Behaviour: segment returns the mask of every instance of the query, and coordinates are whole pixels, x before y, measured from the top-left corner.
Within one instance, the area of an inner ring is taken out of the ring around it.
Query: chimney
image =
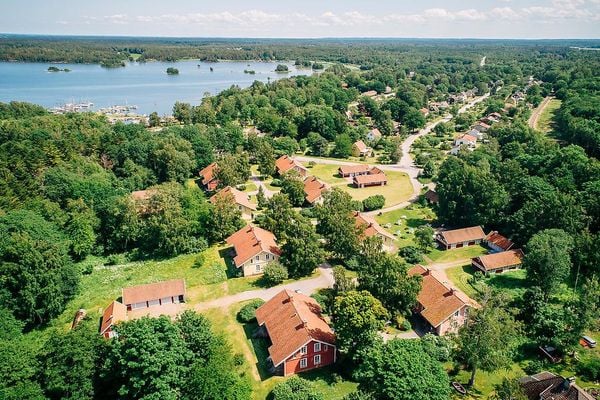
[[[302,324],[304,328],[307,328],[308,326],[308,324],[306,320],[302,320]]]
[[[426,276],[430,275],[431,272],[430,269],[425,267],[425,272],[421,275]]]

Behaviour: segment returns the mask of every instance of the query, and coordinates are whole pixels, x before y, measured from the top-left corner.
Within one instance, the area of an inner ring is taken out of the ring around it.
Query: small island
[[[312,69],[315,70],[323,70],[324,68],[324,64],[316,62],[312,64]]]
[[[285,73],[289,72],[288,66],[286,65],[280,64],[276,66],[275,72]]]
[[[179,70],[178,69],[173,67],[169,67],[168,69],[167,67],[166,73],[169,75],[177,75],[179,74]]]
[[[70,72],[71,70],[67,68],[61,69],[55,66],[51,66],[46,70],[49,72]]]
[[[250,74],[253,75],[257,73],[253,70],[244,70],[245,75],[246,74]]]

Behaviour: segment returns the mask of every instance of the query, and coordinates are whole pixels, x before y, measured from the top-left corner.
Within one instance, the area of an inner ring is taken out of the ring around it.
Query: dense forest
[[[491,372],[511,364],[518,346],[528,351],[538,343],[552,344],[564,354],[573,349],[583,331],[598,330],[600,287],[600,201],[600,58],[569,49],[564,42],[504,42],[502,48],[494,41],[299,41],[51,38],[0,38],[0,60],[86,62],[120,65],[136,53],[139,61],[172,60],[188,57],[214,61],[221,59],[302,60],[328,63],[321,74],[253,84],[245,90],[234,86],[197,104],[175,103],[172,122],[151,119],[152,126],[109,124],[105,117],[91,113],[50,114],[40,106],[18,102],[0,103],[0,380],[0,397],[8,399],[111,398],[136,399],[250,399],[249,378],[240,371],[243,361],[202,315],[187,311],[174,320],[145,318],[118,325],[119,339],[105,341],[97,332],[97,321],[89,318],[69,333],[52,325],[78,291],[82,278],[96,272],[83,261],[97,255],[109,265],[138,260],[160,260],[183,254],[198,253],[222,241],[244,225],[238,210],[226,202],[210,201],[197,183],[198,171],[216,161],[219,187],[245,185],[254,167],[264,176],[275,176],[275,158],[298,153],[347,159],[353,143],[375,126],[384,135],[376,145],[382,163],[396,163],[401,155],[400,142],[427,123],[420,109],[465,91],[490,95],[484,110],[504,112],[505,100],[535,77],[541,83],[527,89],[525,104],[515,106],[489,131],[488,141],[477,149],[438,159],[419,156],[440,197],[434,226],[461,227],[480,225],[503,232],[526,251],[527,288],[520,297],[508,300],[499,293],[485,293],[480,300],[484,308],[475,312],[478,323],[462,331],[454,341],[429,336],[419,341],[380,341],[378,333],[390,319],[401,320],[412,311],[421,281],[407,275],[409,257],[383,253],[377,240],[364,240],[350,213],[366,206],[339,189],[328,192],[322,205],[297,211],[304,201],[302,181],[294,176],[277,177],[282,194],[257,199],[262,212],[255,222],[274,233],[282,244],[281,266],[270,274],[275,283],[310,275],[325,258],[346,268],[335,268],[336,287],[318,299],[333,319],[342,356],[341,374],[359,383],[359,392],[348,399],[402,399],[420,389],[419,398],[448,399],[450,385],[441,363],[453,361],[460,367]],[[532,107],[551,94],[562,101],[552,134],[545,135],[526,126]],[[292,394],[307,389],[306,384],[292,379],[274,388],[275,400],[320,398],[310,390],[296,398]],[[469,128],[476,116],[463,114],[430,135]],[[490,334],[478,355],[471,344],[481,332]],[[398,375],[422,384],[399,390]],[[423,230],[424,248],[433,247],[431,227]],[[390,94],[379,101],[360,94],[368,91]],[[580,364],[593,370],[598,360],[582,360]],[[150,196],[143,204],[135,199],[140,190]],[[489,63],[482,69],[478,63],[485,53]],[[506,342],[494,342],[492,334],[502,335]],[[450,103],[449,112],[456,113],[459,105]],[[36,333],[49,332],[41,343]]]

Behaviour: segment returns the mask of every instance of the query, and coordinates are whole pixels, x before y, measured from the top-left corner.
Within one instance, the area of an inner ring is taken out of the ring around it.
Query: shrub
[[[484,276],[482,272],[480,271],[475,271],[473,275],[474,276],[469,277],[468,282],[470,284],[474,286],[482,280],[483,280]]]
[[[235,366],[240,366],[244,364],[245,360],[245,359],[244,355],[240,353],[236,353],[233,358],[233,362]]]
[[[271,392],[273,400],[321,400],[324,398],[322,393],[317,390],[314,383],[298,376],[293,376],[285,381],[278,383]]]
[[[533,360],[529,362],[522,369],[529,375],[530,375],[536,374],[546,369],[546,362],[545,362],[541,360]]]
[[[271,262],[265,267],[264,272],[263,279],[267,285],[272,286],[276,285],[281,283],[288,278],[288,272],[287,268],[278,262]]]
[[[403,331],[407,331],[411,329],[411,324],[408,320],[404,319],[404,320],[400,325],[400,329]]]
[[[353,210],[360,211],[362,212],[363,210],[363,204],[362,202],[357,200],[353,200],[351,203],[351,206]]]
[[[107,257],[105,265],[109,266],[125,264],[128,261],[126,255],[121,253],[122,254],[112,254]]]
[[[363,200],[362,204],[365,211],[370,211],[380,209],[385,205],[385,197],[382,195],[372,195],[374,196],[370,196]]]
[[[271,182],[271,186],[276,187],[281,187],[281,180],[277,179],[273,179]]]
[[[243,306],[240,310],[237,315],[237,319],[241,322],[246,323],[253,321],[256,317],[255,313],[257,308],[258,308],[265,303],[262,299],[254,299],[247,304]]]
[[[203,266],[205,262],[206,258],[204,254],[205,253],[200,253],[199,255],[195,257],[193,266],[191,267],[194,268],[199,268]]]
[[[237,189],[241,191],[245,191],[247,187],[246,186],[245,184],[239,184],[241,185],[237,185]]]
[[[576,371],[578,375],[585,379],[589,381],[596,381],[600,380],[600,356],[590,355],[578,361],[576,367]]]
[[[410,264],[414,264],[419,263],[423,261],[423,254],[421,253],[420,249],[415,246],[407,246],[399,249],[399,254],[406,262]]]

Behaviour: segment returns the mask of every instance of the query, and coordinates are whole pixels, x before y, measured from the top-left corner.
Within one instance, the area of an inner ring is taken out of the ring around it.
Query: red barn
[[[288,290],[284,290],[256,310],[256,316],[259,326],[258,335],[265,336],[272,342],[268,349],[273,372],[286,376],[336,363],[336,356],[335,335],[330,327],[321,315],[321,308],[315,300],[303,294]]]

